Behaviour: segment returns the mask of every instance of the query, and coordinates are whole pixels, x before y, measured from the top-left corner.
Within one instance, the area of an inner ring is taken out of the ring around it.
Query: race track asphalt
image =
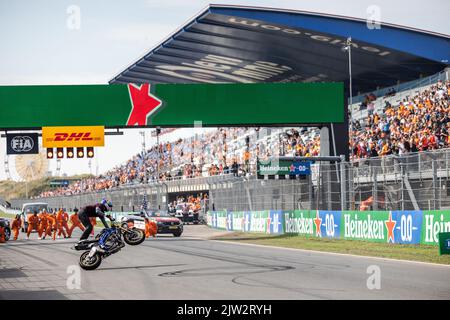
[[[439,265],[324,253],[300,250],[266,247],[208,240],[211,235],[219,234],[218,230],[212,230],[205,226],[185,226],[185,232],[180,238],[164,235],[146,241],[137,247],[127,246],[119,252],[105,259],[96,271],[84,271],[77,268],[80,252],[69,249],[77,239],[37,240],[37,234],[32,234],[30,240],[23,239],[23,234],[19,240],[0,244],[0,299],[166,299],[175,300],[196,299],[408,299],[450,299],[450,266]],[[368,289],[369,267],[380,271],[380,289]]]

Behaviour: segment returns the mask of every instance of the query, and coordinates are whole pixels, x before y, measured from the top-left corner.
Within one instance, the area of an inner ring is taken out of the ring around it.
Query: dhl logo
[[[104,126],[93,126],[89,127],[83,126],[78,127],[43,127],[42,133],[43,141],[43,146],[48,148],[51,147],[87,147],[104,146]]]
[[[72,133],[55,133],[54,136],[53,141],[84,141],[99,140],[100,138],[101,137],[97,137],[95,138],[91,137],[91,132],[84,132],[86,133],[80,132],[74,132]]]

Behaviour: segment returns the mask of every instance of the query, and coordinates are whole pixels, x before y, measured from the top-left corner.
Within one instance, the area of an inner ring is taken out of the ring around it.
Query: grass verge
[[[221,235],[213,238],[215,240],[232,241],[262,245],[267,245],[281,247],[329,252],[378,257],[404,260],[428,262],[450,265],[450,255],[439,255],[439,250],[438,246],[421,245],[407,245],[367,242],[363,241],[337,239],[319,238],[302,236],[282,235],[272,235],[253,233],[247,233],[236,232],[225,235]]]

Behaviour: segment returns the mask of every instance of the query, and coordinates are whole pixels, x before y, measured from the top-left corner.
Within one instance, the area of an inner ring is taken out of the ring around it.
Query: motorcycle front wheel
[[[79,266],[85,270],[93,270],[99,267],[101,263],[102,259],[100,254],[96,252],[92,257],[89,257],[89,255],[90,251],[85,251],[80,257]]]
[[[143,230],[134,228],[128,230],[123,234],[124,240],[128,245],[138,245],[144,241],[145,239],[145,234]]]

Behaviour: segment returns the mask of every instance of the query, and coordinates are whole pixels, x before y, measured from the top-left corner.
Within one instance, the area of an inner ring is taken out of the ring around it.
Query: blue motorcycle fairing
[[[98,243],[101,249],[107,250],[110,249],[106,247],[106,242],[109,237],[115,233],[117,233],[118,230],[114,228],[106,228],[108,229],[104,229],[102,233],[98,242]]]

